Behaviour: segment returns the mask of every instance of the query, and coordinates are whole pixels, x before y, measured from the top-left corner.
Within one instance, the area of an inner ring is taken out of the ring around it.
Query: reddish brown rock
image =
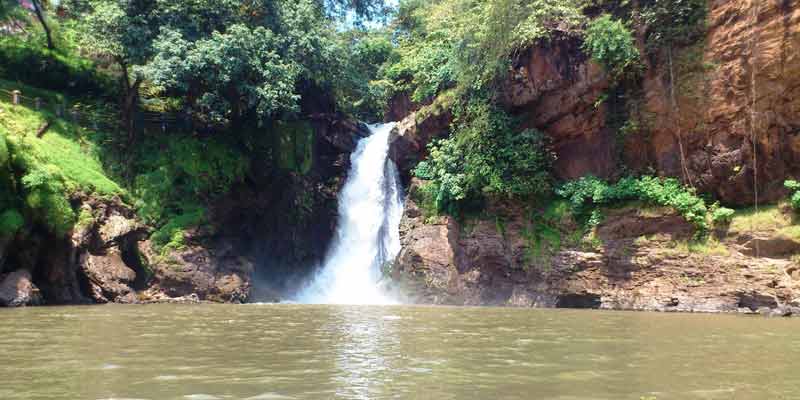
[[[572,37],[562,37],[536,46],[521,54],[518,58],[503,91],[505,103],[513,111],[527,116],[522,127],[539,129],[553,138],[553,149],[557,156],[555,171],[558,178],[571,179],[590,174],[602,177],[611,176],[615,165],[614,150],[614,134],[605,128],[605,105],[600,99],[608,88],[608,80],[602,68],[587,58],[580,49],[581,43]]]
[[[398,123],[392,132],[390,139],[390,150],[389,157],[397,164],[398,168],[408,180],[408,172],[421,160],[427,156],[427,145],[434,139],[448,136],[452,115],[449,104],[443,99],[412,113]]]
[[[569,235],[576,228],[567,222],[560,223],[561,245],[554,249],[538,249],[530,236],[534,229],[527,211],[507,206],[496,212],[498,219],[468,220],[460,226],[445,219],[425,221],[419,213],[407,213],[401,232],[403,248],[393,270],[397,281],[402,282],[412,300],[420,303],[617,309],[632,310],[708,312],[753,312],[766,308],[770,314],[783,314],[800,295],[800,274],[796,264],[787,258],[752,257],[740,252],[738,232],[714,249],[690,252],[684,245],[693,237],[693,227],[672,211],[661,209],[640,210],[632,207],[606,211],[604,221],[596,230],[596,241],[592,243],[570,241]],[[411,211],[417,206],[408,200]]]
[[[202,242],[206,239],[194,232],[186,232],[186,246],[179,249],[174,249],[158,254],[153,251],[148,240],[140,244],[140,250],[147,259],[153,274],[150,284],[150,291],[159,292],[169,297],[183,297],[195,294],[202,301],[244,303],[250,298],[253,265],[249,260],[234,253],[229,245],[216,246]]]

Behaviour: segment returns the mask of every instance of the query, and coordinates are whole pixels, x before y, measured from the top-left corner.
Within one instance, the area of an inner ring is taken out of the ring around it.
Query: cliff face
[[[550,136],[556,154],[555,175],[563,179],[572,179],[589,174],[605,178],[613,178],[624,165],[634,171],[654,170],[657,174],[678,177],[702,191],[712,193],[725,204],[744,205],[754,203],[756,186],[760,202],[774,201],[784,195],[782,183],[786,177],[800,175],[800,1],[794,0],[734,1],[710,1],[706,37],[694,45],[643,57],[645,68],[639,88],[612,88],[602,68],[583,55],[580,41],[572,38],[558,38],[530,49],[520,55],[502,91],[502,99],[510,110],[524,119],[523,128],[537,128]],[[402,168],[415,158],[431,137],[446,131],[445,113],[435,113],[435,118],[421,118],[418,111],[400,123],[393,157]],[[403,107],[394,107],[389,114],[405,116],[413,109],[403,102]],[[621,116],[634,123],[623,132],[619,123]]]
[[[554,139],[554,150],[559,155],[555,170],[560,178],[574,178],[588,174],[610,178],[622,163],[636,170],[653,169],[659,174],[678,177],[702,191],[713,193],[724,203],[741,205],[753,203],[757,186],[760,201],[773,201],[783,195],[782,181],[800,172],[800,3],[792,0],[757,1],[709,1],[708,30],[705,39],[695,45],[670,52],[667,48],[645,59],[646,68],[640,89],[623,93],[627,106],[615,104],[613,97],[603,102],[601,96],[609,87],[602,70],[580,54],[579,45],[566,39],[532,49],[520,58],[505,90],[506,102],[518,113],[526,116],[526,125],[545,131]],[[623,110],[639,127],[624,135],[618,133],[613,121]]]
[[[693,248],[689,245],[694,228],[673,211],[667,209],[632,207],[607,210],[605,220],[597,227],[591,242],[573,236],[577,226],[567,218],[548,223],[549,235],[541,235],[542,225],[531,218],[529,212],[517,205],[497,205],[488,212],[493,218],[479,218],[458,222],[449,216],[426,220],[413,200],[409,198],[401,229],[402,250],[392,271],[394,280],[410,296],[409,301],[435,304],[589,308],[628,310],[713,312],[758,312],[783,315],[800,313],[800,272],[796,263],[789,260],[790,255],[800,251],[800,238],[784,232],[777,226],[762,230],[741,232],[736,225],[715,233],[719,242],[709,247]],[[790,225],[790,210],[774,210]]]
[[[636,88],[613,86],[602,69],[581,53],[581,43],[569,38],[556,39],[521,54],[504,87],[501,99],[513,113],[523,118],[523,127],[534,127],[550,136],[557,159],[554,172],[561,180],[589,175],[615,179],[625,169],[676,177],[729,205],[752,205],[757,195],[761,204],[785,197],[783,181],[800,173],[800,0],[724,1],[710,1],[706,37],[694,45],[645,57],[645,70]],[[540,243],[532,240],[530,212],[522,204],[494,205],[486,212],[496,218],[459,223],[451,218],[426,219],[410,198],[402,227],[403,249],[392,273],[418,302],[450,304],[488,304],[529,306],[694,311],[749,311],[770,309],[797,313],[797,264],[789,258],[800,251],[800,238],[780,233],[777,227],[743,231],[717,232],[719,242],[714,249],[691,250],[683,244],[691,239],[692,229],[678,215],[665,211],[612,210],[596,232],[597,244],[561,243],[550,253],[541,254]],[[418,110],[398,125],[392,155],[402,168],[412,168],[430,138],[445,134],[447,121],[421,118]],[[561,240],[578,228],[560,225]],[[635,123],[620,131],[620,116]]]
[[[210,206],[209,226],[185,231],[180,247],[155,251],[148,239],[151,229],[137,220],[135,211],[118,198],[102,198],[77,194],[71,199],[72,207],[81,211],[82,218],[67,237],[57,237],[35,226],[10,238],[0,238],[0,306],[18,306],[44,304],[62,304],[217,301],[222,302],[242,302],[275,298],[272,290],[261,290],[260,280],[270,280],[279,290],[284,280],[310,273],[309,269],[322,257],[335,228],[336,195],[349,166],[349,155],[354,149],[358,138],[366,133],[361,125],[336,117],[321,117],[309,122],[315,139],[313,168],[305,174],[291,173],[261,166],[256,159],[245,180]]]

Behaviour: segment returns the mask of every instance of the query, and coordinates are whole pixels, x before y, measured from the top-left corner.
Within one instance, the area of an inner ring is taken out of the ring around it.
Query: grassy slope
[[[0,99],[0,125],[4,128],[10,142],[17,145],[24,150],[36,166],[54,166],[56,171],[63,177],[68,190],[103,195],[124,195],[125,191],[105,172],[99,158],[99,149],[95,142],[99,137],[98,133],[83,128],[58,118],[48,112],[36,111],[23,106],[13,106],[9,98],[3,95]],[[54,100],[63,100],[63,96],[56,93],[40,90],[6,81],[0,80],[0,88],[20,88],[25,95],[31,95]],[[36,137],[37,130],[48,120],[52,122],[50,127],[40,139]]]

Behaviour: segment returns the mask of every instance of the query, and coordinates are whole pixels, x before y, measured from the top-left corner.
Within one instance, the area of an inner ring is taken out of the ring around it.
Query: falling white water
[[[303,303],[359,304],[390,304],[395,303],[379,286],[382,265],[393,260],[400,250],[399,225],[403,210],[402,195],[396,167],[388,157],[389,135],[394,125],[390,123],[370,126],[371,135],[359,141],[357,148],[351,156],[351,166],[346,183],[339,195],[337,232],[320,271],[296,299]]]

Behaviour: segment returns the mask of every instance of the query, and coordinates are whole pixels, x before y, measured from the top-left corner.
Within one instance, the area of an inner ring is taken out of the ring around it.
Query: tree
[[[31,0],[37,18],[42,26],[45,33],[46,38],[48,47],[51,50],[55,48],[53,42],[52,38],[51,31],[45,19],[44,14],[43,3],[39,0]]]
[[[145,77],[137,72],[133,66],[144,64],[152,55],[152,44],[154,33],[152,17],[153,9],[149,2],[134,0],[121,0],[119,1],[92,1],[88,13],[82,16],[82,26],[84,30],[83,41],[84,47],[95,56],[113,60],[120,69],[120,85],[124,96],[121,102],[122,118],[131,144],[135,140],[134,115],[139,99],[139,88]]]
[[[168,88],[186,96],[189,106],[208,123],[216,125],[239,124],[247,113],[254,110],[258,115],[267,116],[280,111],[291,111],[295,109],[298,96],[293,92],[300,67],[280,55],[281,40],[272,32],[262,27],[250,28],[240,23],[228,28],[225,33],[214,32],[208,37],[193,42],[189,41],[180,33],[174,30],[164,29],[154,44],[155,56],[144,70],[154,84]]]

